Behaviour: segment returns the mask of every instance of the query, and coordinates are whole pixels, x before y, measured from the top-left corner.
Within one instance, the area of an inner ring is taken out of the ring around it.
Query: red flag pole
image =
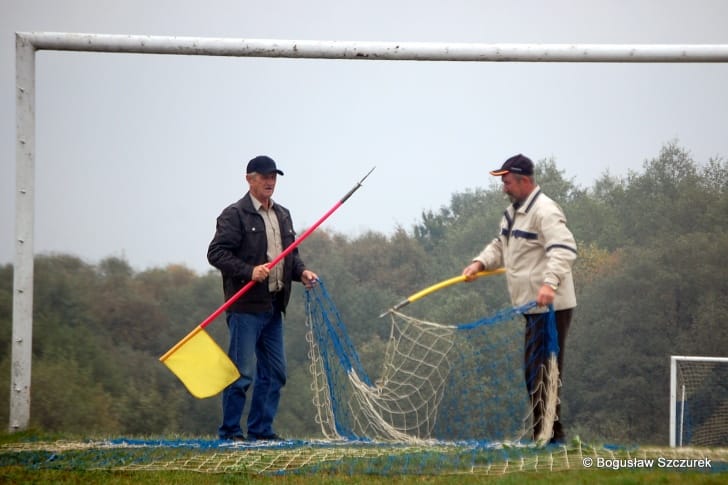
[[[202,398],[216,394],[239,377],[239,372],[235,366],[219,347],[214,345],[213,349],[214,357],[205,362],[199,362],[198,356],[190,357],[189,352],[179,352],[181,348],[192,341],[199,342],[198,335],[207,335],[204,329],[209,324],[254,285],[255,281],[251,280],[201,323],[159,359],[163,363],[175,373],[193,395]],[[270,269],[286,257],[312,233],[358,189],[375,168],[372,168],[358,183],[323,216],[288,247],[270,262],[265,265]],[[205,373],[205,385],[201,387],[199,378],[201,372]],[[213,374],[217,381],[210,387],[209,379]],[[190,375],[189,370],[194,359],[194,375]]]
[[[298,238],[275,258],[265,265],[270,269],[280,262],[309,236],[332,214],[351,197],[352,194],[361,187],[363,182],[373,171],[375,167],[373,167],[356,185],[316,222],[310,227]],[[185,337],[158,359],[163,362],[172,354],[183,345],[218,317],[223,312],[228,308],[238,299],[255,285],[256,281],[251,280],[239,290],[216,310],[211,314]]]
[[[373,171],[377,167],[373,167],[352,189],[331,208],[317,221],[311,226],[298,238],[275,258],[266,265],[270,270],[272,268],[286,257],[308,237],[330,216],[353,195],[353,193],[361,187],[363,182]],[[238,299],[256,284],[256,280],[251,280],[239,290],[222,305],[204,320],[198,327],[204,328],[217,318],[223,312],[233,304]]]

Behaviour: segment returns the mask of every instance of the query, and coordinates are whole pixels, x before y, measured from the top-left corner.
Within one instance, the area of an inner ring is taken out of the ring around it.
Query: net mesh
[[[503,310],[490,317],[466,324],[446,325],[414,318],[397,311],[390,312],[391,327],[379,377],[374,381],[367,374],[325,284],[322,282],[306,294],[309,351],[315,404],[323,435],[330,439],[369,440],[388,440],[410,442],[433,440],[458,441],[474,440],[487,442],[516,441],[531,437],[535,406],[543,410],[535,414],[542,420],[538,441],[547,441],[550,437],[558,396],[558,372],[555,356],[558,352],[553,317],[536,321],[550,337],[542,340],[550,344],[532,357],[540,361],[531,397],[525,388],[523,355],[524,319],[517,317],[534,307],[535,303]]]
[[[528,439],[533,422],[531,400],[524,383],[524,319],[519,317],[527,308],[509,308],[491,317],[462,325],[442,325],[392,313],[389,339],[378,380],[368,376],[323,282],[318,289],[307,294],[307,302],[313,395],[324,438],[315,440],[260,441],[239,443],[214,439],[112,439],[46,442],[30,437],[27,442],[0,443],[0,467],[24,467],[31,470],[109,470],[131,472],[189,471],[203,473],[331,475],[422,475],[431,476],[455,474],[499,475],[517,472],[546,472],[600,468],[664,469],[665,460],[675,460],[693,470],[728,473],[728,450],[724,440],[717,443],[723,448],[591,446],[575,438],[568,444],[544,447]],[[724,392],[728,380],[720,367],[710,365],[680,369],[685,385],[693,440],[705,444],[702,429],[715,419],[725,422],[724,406],[712,405],[713,411],[701,417],[693,413],[697,397]],[[552,373],[539,381],[531,394],[556,394],[558,375]],[[542,368],[548,375],[556,348],[544,346],[549,358]],[[551,335],[552,320],[540,329]],[[554,409],[555,401],[543,406]]]
[[[186,471],[205,473],[372,475],[436,475],[453,474],[499,475],[517,472],[547,472],[593,468],[663,469],[664,460],[679,460],[692,470],[728,473],[728,448],[643,448],[588,445],[575,438],[568,444],[544,447],[530,440],[533,394],[556,394],[558,375],[539,380],[530,397],[524,379],[524,319],[518,317],[529,308],[508,308],[488,318],[461,325],[445,325],[419,320],[397,312],[391,314],[391,329],[378,380],[372,380],[366,372],[335,306],[323,284],[306,295],[307,302],[313,397],[324,438],[316,440],[259,441],[238,443],[213,439],[124,439],[43,442],[31,438],[28,442],[0,443],[0,467],[22,466],[34,470],[111,470],[155,472]],[[693,399],[715,384],[714,369],[684,370],[685,379],[696,382],[695,390],[687,392]],[[557,352],[552,343],[543,347],[549,358],[542,368],[546,374],[555,363],[552,355]],[[552,320],[539,329],[551,335]],[[542,403],[545,409],[554,408],[554,403]],[[690,418],[705,423],[711,419]]]
[[[549,447],[523,446],[485,446],[475,443],[405,444],[385,443],[313,441],[290,441],[276,444],[246,443],[227,443],[216,440],[185,439],[185,440],[121,439],[83,441],[36,441],[0,444],[0,467],[20,466],[35,470],[105,470],[139,472],[189,471],[203,473],[243,473],[267,475],[298,474],[302,475],[327,474],[354,475],[432,475],[452,474],[501,475],[516,472],[549,472],[599,467],[645,469],[661,469],[658,459],[687,461],[690,469],[722,474],[728,472],[728,448],[677,448],[592,446],[575,440],[570,446]],[[696,460],[710,460],[708,464]]]
[[[728,446],[728,361],[677,360],[677,405],[678,445],[701,446]]]

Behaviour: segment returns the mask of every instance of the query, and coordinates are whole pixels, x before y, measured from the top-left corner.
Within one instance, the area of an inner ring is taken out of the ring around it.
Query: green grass
[[[383,451],[382,455],[368,455],[363,459],[351,453],[341,460],[340,466],[312,468],[299,467],[283,474],[258,474],[246,469],[248,461],[233,462],[232,471],[217,472],[208,468],[198,471],[179,468],[178,464],[188,458],[198,459],[212,456],[217,460],[222,455],[244,458],[260,455],[265,460],[277,458],[275,449],[244,448],[229,450],[199,450],[189,447],[102,448],[81,446],[90,439],[31,432],[0,435],[0,483],[26,484],[43,483],[66,484],[201,484],[339,484],[373,484],[402,485],[435,483],[440,484],[464,485],[480,483],[514,484],[635,484],[646,483],[671,484],[728,484],[728,450],[713,450],[713,455],[721,457],[712,470],[700,471],[691,470],[683,471],[658,469],[638,470],[585,469],[578,466],[566,471],[519,471],[513,466],[503,475],[443,472],[448,461],[460,457],[449,450],[426,447],[412,451],[394,446],[347,448],[359,452]],[[388,461],[389,455],[394,456],[403,450],[408,459],[424,461],[431,453],[432,467],[403,466],[401,461]],[[173,464],[167,470],[162,466],[146,467],[150,464]],[[317,452],[304,447],[292,451]],[[179,441],[185,438],[175,437],[164,440]],[[286,451],[281,451],[281,456],[287,460]],[[61,446],[64,442],[72,444],[67,448]],[[487,460],[493,457],[486,453],[483,458]]]
[[[669,485],[696,484],[725,484],[728,479],[728,473],[716,473],[660,471],[632,471],[588,470],[553,472],[520,472],[497,477],[474,475],[423,476],[331,475],[299,475],[265,476],[237,473],[210,474],[206,473],[175,471],[156,472],[142,471],[133,472],[65,470],[35,470],[13,466],[0,468],[0,483],[26,484],[43,483],[66,484],[103,484],[107,485],[126,484],[176,484],[180,485],[237,484],[307,485],[313,483],[324,485],[346,484],[389,485],[439,484],[446,485],[464,485],[485,483],[502,484],[602,484],[640,484],[644,483]]]

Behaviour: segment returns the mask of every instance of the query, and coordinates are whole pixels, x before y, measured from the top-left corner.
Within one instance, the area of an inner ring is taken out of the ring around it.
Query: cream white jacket
[[[486,270],[493,270],[502,267],[506,268],[507,282],[512,304],[519,306],[535,300],[539,290],[543,284],[558,285],[554,302],[555,311],[576,307],[576,301],[572,271],[572,266],[577,256],[577,247],[573,235],[566,225],[566,219],[562,210],[558,204],[541,192],[540,187],[536,186],[525,202],[516,208],[512,205],[507,208],[500,225],[500,233],[474,260],[482,263]],[[547,311],[547,307],[536,307],[528,313],[541,313]]]

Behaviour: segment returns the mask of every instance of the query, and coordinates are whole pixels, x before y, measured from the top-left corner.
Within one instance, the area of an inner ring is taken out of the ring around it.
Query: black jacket
[[[267,262],[267,239],[263,218],[254,207],[249,192],[240,200],[224,209],[217,219],[216,232],[209,246],[207,255],[209,263],[220,270],[222,275],[224,293],[226,301],[251,280],[254,267]],[[271,308],[272,299],[267,282],[257,283],[228,308],[228,312],[252,313],[266,311]],[[290,298],[292,281],[301,281],[301,276],[305,268],[296,248],[278,264],[284,264],[283,278],[284,284],[282,299],[284,312]],[[284,250],[294,242],[296,236],[289,210],[277,203],[273,205],[279,224]]]

